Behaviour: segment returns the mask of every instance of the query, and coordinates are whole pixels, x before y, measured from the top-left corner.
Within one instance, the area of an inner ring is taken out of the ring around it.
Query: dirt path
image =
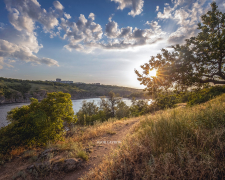
[[[133,126],[138,122],[140,118],[135,118],[125,124],[118,126],[111,132],[102,136],[92,140],[93,146],[94,144],[93,148],[90,149],[91,151],[88,162],[85,164],[84,168],[81,169],[70,173],[64,176],[66,177],[62,178],[65,180],[76,180],[80,179],[83,175],[87,174],[89,170],[93,168],[102,162],[103,158],[106,156],[122,142],[126,136],[130,131]]]

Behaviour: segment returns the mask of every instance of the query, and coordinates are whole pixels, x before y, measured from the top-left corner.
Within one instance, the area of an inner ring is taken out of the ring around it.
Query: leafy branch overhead
[[[152,91],[153,89],[158,91],[176,87],[183,90],[188,87],[202,84],[202,83],[225,84],[225,13],[220,12],[215,2],[214,1],[211,5],[212,10],[207,12],[205,15],[201,16],[202,22],[198,24],[199,33],[196,37],[192,37],[186,40],[185,44],[181,45],[178,44],[170,47],[174,48],[172,52],[166,49],[161,49],[162,53],[156,56],[152,56],[148,63],[141,66],[143,73],[141,73],[136,70],[135,71],[141,84],[145,85],[147,90]],[[149,77],[149,71],[156,68],[157,72],[157,77]]]

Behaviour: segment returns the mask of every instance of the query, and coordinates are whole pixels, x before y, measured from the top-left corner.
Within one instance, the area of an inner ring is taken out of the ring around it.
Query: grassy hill
[[[224,159],[225,145],[225,94],[220,96],[203,104],[197,105],[190,107],[180,107],[157,112],[155,114],[151,114],[142,119],[134,131],[120,147],[119,149],[110,155],[84,179],[158,179],[223,179],[225,175],[225,163]]]

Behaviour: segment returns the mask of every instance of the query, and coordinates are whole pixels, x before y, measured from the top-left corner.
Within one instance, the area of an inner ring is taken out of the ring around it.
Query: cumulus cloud
[[[111,21],[105,26],[110,25],[111,29],[110,28],[106,29],[107,33],[106,31],[107,36],[111,37],[111,40],[107,42],[102,43],[98,43],[97,46],[106,49],[125,49],[127,48],[141,46],[154,43],[162,39],[162,38],[165,33],[161,30],[161,26],[155,21],[150,22],[146,22],[146,24],[150,26],[150,28],[144,29],[140,29],[136,27],[133,30],[130,26],[123,28],[119,29],[117,23],[113,21]]]
[[[54,1],[53,3],[54,7],[58,10],[63,10],[64,8],[62,4],[58,1]]]
[[[156,11],[159,11],[159,6],[156,6]]]
[[[71,19],[71,15],[66,13],[64,13],[64,15],[66,18],[67,19]]]
[[[88,18],[92,20],[90,21],[94,21],[95,19],[95,14],[94,13],[90,13]]]
[[[49,58],[39,58],[33,54],[31,50],[25,46],[19,46],[13,43],[11,43],[5,40],[0,39],[0,57],[3,62],[4,57],[5,58],[11,58],[16,59],[27,62],[33,62],[39,64],[43,63],[48,65],[49,66],[54,66],[52,65],[59,66],[57,61],[54,60]]]
[[[161,19],[167,19],[171,17],[171,13],[172,9],[170,6],[166,6],[165,8],[164,6],[164,10],[163,13],[159,12],[158,11],[157,17]]]
[[[197,27],[197,23],[201,21],[201,15],[205,13],[205,9],[203,8],[206,2],[205,0],[200,1],[196,1],[196,2],[191,4],[191,10],[189,10],[189,2],[185,3],[185,1],[179,0],[175,6],[175,8],[178,6],[176,5],[181,5],[185,8],[179,9],[180,8],[176,9],[173,10],[174,12],[173,16],[171,18],[177,22],[178,26],[177,30],[175,32],[171,33],[168,39],[168,42],[171,44],[181,44],[185,42],[184,40],[197,35],[198,31]]]
[[[111,21],[111,18],[110,21],[106,24],[105,28],[106,36],[110,38],[116,38],[117,37],[119,33],[118,28],[118,23],[114,22],[116,21]]]
[[[51,32],[51,29],[55,28],[59,23],[57,19],[60,15],[60,13],[56,13],[51,7],[48,12],[44,9],[40,5],[37,0],[17,0],[19,1],[11,0],[5,0],[6,8],[9,12],[8,16],[9,22],[13,25],[14,29],[10,27],[4,27],[0,29],[0,39],[1,45],[0,54],[1,62],[8,59],[8,58],[12,58],[26,62],[35,62],[38,64],[42,63],[50,66],[54,65],[58,66],[58,62],[52,59],[48,58],[39,58],[33,53],[38,53],[43,46],[44,45],[38,44],[37,35],[34,31],[37,27],[34,26],[37,21],[43,25],[44,32]],[[59,2],[55,1],[54,5],[56,9],[61,11],[63,8],[61,7]]]
[[[61,23],[60,25],[65,32],[63,39],[65,39],[69,40],[69,44],[65,46],[64,47],[69,50],[75,49],[79,51],[83,50],[85,45],[87,44],[94,43],[102,38],[103,33],[102,31],[102,27],[98,24],[94,22],[95,17],[94,13],[90,13],[88,18],[87,20],[83,14],[81,14],[77,22],[72,22],[63,18],[61,18]]]
[[[27,0],[19,1],[9,0],[5,0],[6,8],[7,9],[9,13],[8,17],[10,22],[16,29],[20,31],[20,30],[24,29],[30,32],[34,31],[34,26],[35,22],[37,22],[41,23],[46,30],[49,30],[55,28],[59,23],[57,18],[61,15],[54,10],[51,7],[49,11],[44,10],[46,9],[41,8],[41,5],[36,1],[38,0]],[[57,10],[61,10],[64,8],[63,7],[58,1],[54,1],[54,5]]]
[[[129,8],[132,10],[127,14],[132,16],[135,17],[137,15],[141,14],[141,13],[143,10],[144,0],[112,0],[110,1],[114,1],[114,2],[119,4],[118,8],[117,9],[123,10],[125,8]]]
[[[208,1],[204,0],[192,0],[188,1],[184,0],[172,0],[172,7],[170,7],[168,3],[165,3],[164,11],[162,12],[158,12],[157,16],[159,20],[170,19],[177,23],[177,30],[176,30],[169,35],[168,42],[171,44],[181,44],[185,42],[184,40],[197,35],[198,32],[197,25],[201,20],[201,15],[205,14],[209,9],[210,11],[210,5]],[[217,6],[221,8],[222,1],[223,0],[217,0]]]

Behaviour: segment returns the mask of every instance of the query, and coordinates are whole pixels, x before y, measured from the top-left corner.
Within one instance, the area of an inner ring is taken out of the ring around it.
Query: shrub
[[[135,117],[148,113],[149,111],[148,101],[146,100],[137,100],[133,99],[132,101],[132,105],[130,106],[130,110],[131,116],[135,116]]]
[[[170,95],[159,94],[155,101],[156,106],[160,109],[171,108],[175,107],[175,105],[178,101],[178,97],[180,96],[174,95],[176,94]]]
[[[129,117],[130,113],[129,108],[123,101],[121,101],[117,104],[116,117],[119,119],[126,117]]]
[[[194,91],[195,92],[190,93],[190,95],[188,99],[188,104],[191,105],[203,103],[223,93],[225,93],[225,86],[214,86],[212,87],[206,88]]]
[[[72,102],[70,98],[70,94],[61,92],[55,93],[56,92],[47,94],[47,97],[40,102],[39,103],[37,99],[31,98],[31,103],[27,106],[23,106],[19,108],[16,108],[8,112],[7,120],[11,123],[7,126],[0,129],[0,137],[4,137],[0,139],[0,153],[5,153],[10,150],[14,147],[22,146],[44,145],[49,141],[54,141],[62,139],[62,134],[63,136],[65,126],[70,127],[71,124],[76,122],[77,119],[72,108]]]

